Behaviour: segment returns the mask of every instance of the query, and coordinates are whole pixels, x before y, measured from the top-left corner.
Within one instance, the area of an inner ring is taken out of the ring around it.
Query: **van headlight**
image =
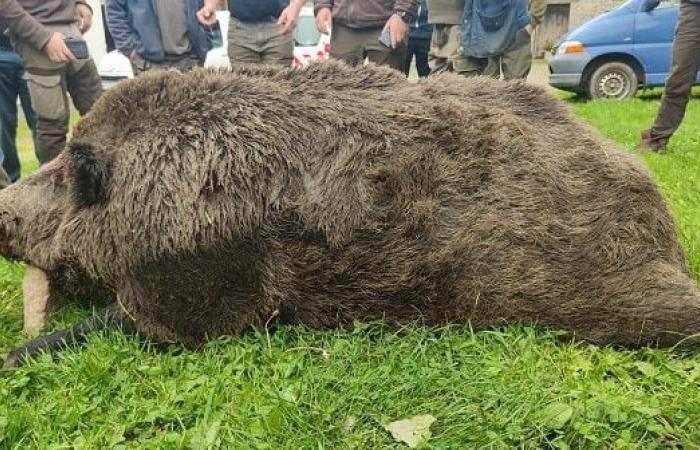
[[[578,41],[566,41],[559,46],[557,53],[560,54],[566,54],[581,53],[586,52],[586,48],[584,44]]]

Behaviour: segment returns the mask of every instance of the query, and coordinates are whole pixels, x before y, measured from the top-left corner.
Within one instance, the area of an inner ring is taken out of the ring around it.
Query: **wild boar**
[[[414,322],[430,325],[470,322],[476,330],[508,323],[537,324],[567,331],[596,344],[671,346],[700,330],[700,294],[689,274],[671,215],[652,177],[635,156],[626,154],[571,117],[566,107],[540,88],[518,82],[502,82],[486,78],[463,79],[448,73],[411,84],[395,71],[374,67],[352,68],[339,63],[323,63],[301,69],[243,68],[230,72],[199,70],[186,74],[167,72],[148,74],[108,91],[76,128],[64,153],[37,173],[0,192],[0,252],[50,272],[71,266],[116,294],[117,302],[86,324],[30,343],[12,353],[7,363],[16,364],[22,355],[81,340],[96,322],[128,324],[152,341],[178,342],[195,349],[211,337],[239,333],[252,326],[264,326],[273,316],[279,322],[327,328],[359,321],[383,320],[390,325]]]

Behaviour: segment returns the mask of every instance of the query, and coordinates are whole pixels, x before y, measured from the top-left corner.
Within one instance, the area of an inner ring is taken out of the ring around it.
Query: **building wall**
[[[596,16],[604,12],[612,9],[622,4],[625,0],[548,0],[548,4],[544,20],[535,34],[533,41],[533,52],[536,57],[542,57],[551,46],[557,42],[563,35]]]
[[[554,46],[562,36],[568,32],[569,28],[571,4],[567,3],[552,3],[550,2],[547,7],[543,21],[536,29],[533,38],[533,54],[537,57],[541,57]]]
[[[623,0],[571,0],[571,13],[569,24],[569,29],[571,30],[575,28],[603,12],[613,9],[623,3]],[[561,3],[556,1],[550,1],[550,3]]]

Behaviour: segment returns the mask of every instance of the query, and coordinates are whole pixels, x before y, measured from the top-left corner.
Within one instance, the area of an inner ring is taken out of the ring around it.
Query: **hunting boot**
[[[641,140],[638,149],[643,150],[648,150],[653,151],[658,153],[662,153],[666,151],[666,147],[669,139],[661,138],[655,138],[653,137],[650,129],[646,129],[641,131]]]

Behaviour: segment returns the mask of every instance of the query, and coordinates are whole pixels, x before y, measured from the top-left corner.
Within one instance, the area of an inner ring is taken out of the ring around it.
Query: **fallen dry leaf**
[[[414,416],[410,418],[392,422],[383,427],[391,433],[393,438],[397,441],[406,443],[411,448],[418,448],[427,442],[431,436],[430,427],[436,420],[435,416],[429,415]]]

